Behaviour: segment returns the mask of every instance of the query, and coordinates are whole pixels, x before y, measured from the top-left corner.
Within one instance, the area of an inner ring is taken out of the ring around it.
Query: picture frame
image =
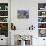
[[[39,34],[38,32],[39,36],[40,37],[46,37],[46,29],[39,29]]]
[[[29,17],[29,10],[17,10],[17,18],[21,19],[25,19],[23,18],[28,19]]]

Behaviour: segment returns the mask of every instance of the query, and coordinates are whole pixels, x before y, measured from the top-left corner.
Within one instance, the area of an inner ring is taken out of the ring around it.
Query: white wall
[[[29,26],[34,25],[35,27],[36,29],[37,27],[37,20],[38,10],[37,12],[38,8],[38,1],[40,3],[41,2],[45,2],[46,0],[45,1],[43,0],[44,1],[40,0],[39,1],[37,0],[11,0],[11,14],[12,18],[11,16],[11,22],[12,22],[16,25],[16,29],[19,30],[28,30],[29,28]],[[17,16],[17,10],[21,10],[19,9],[24,9],[29,10],[29,19],[18,19]]]
[[[33,25],[32,24],[36,26],[37,20],[37,2],[29,0],[12,0],[11,5],[11,13],[12,17],[11,18],[12,22],[16,25],[17,30],[28,30],[29,26]],[[29,10],[29,19],[18,19],[17,16],[17,10],[21,10],[19,9],[25,9]],[[34,5],[33,6],[33,4],[34,4]]]
[[[39,45],[42,43],[43,44],[43,39],[44,38],[39,38],[34,36],[38,36],[38,29],[37,31],[38,23],[38,17],[37,19],[38,15],[38,3],[46,3],[46,0],[11,0],[11,22],[14,23],[15,27],[16,25],[17,30],[16,31],[20,32],[21,29],[21,31],[24,30],[24,32],[26,30],[30,31],[28,29],[30,25],[31,27],[32,23],[35,27],[35,31],[33,32],[37,32],[35,34],[33,33],[34,34],[33,37],[34,35],[33,42],[33,46],[43,46],[43,45]],[[20,9],[25,9],[29,10],[29,17],[30,15],[29,19],[18,19],[17,16],[17,10],[19,10]],[[26,33],[27,32],[25,32],[25,33]],[[42,39],[42,40],[41,41],[41,39]],[[40,44],[38,44],[38,43],[39,43]]]

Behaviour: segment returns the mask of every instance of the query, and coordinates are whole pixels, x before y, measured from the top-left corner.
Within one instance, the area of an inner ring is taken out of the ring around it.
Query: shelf
[[[40,23],[46,23],[46,22],[37,22]]]
[[[37,10],[40,11],[46,11],[46,10]]]
[[[46,15],[42,16],[37,16],[40,17],[46,17]]]
[[[1,23],[9,23],[7,22],[0,22]]]
[[[37,28],[40,29],[46,29],[46,28]]]
[[[9,17],[7,16],[0,16],[1,17]]]
[[[1,11],[9,11],[7,10],[0,10]]]

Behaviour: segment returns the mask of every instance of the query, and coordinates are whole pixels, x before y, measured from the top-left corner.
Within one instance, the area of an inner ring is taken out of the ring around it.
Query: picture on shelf
[[[8,17],[0,17],[0,22],[8,22]]]
[[[17,13],[17,18],[29,18],[29,10],[18,10]]]
[[[0,10],[8,10],[8,3],[0,3]]]
[[[8,11],[0,11],[0,16],[8,16]]]
[[[5,6],[5,10],[8,10],[8,6]]]
[[[8,23],[0,23],[0,35],[5,35],[5,37],[8,37]]]
[[[46,23],[38,23],[38,28],[46,28]]]
[[[0,23],[0,30],[8,30],[8,23]]]
[[[38,17],[38,22],[46,22],[46,17]]]
[[[46,11],[38,11],[38,16],[46,16]]]
[[[40,37],[46,37],[46,29],[39,29],[39,34],[38,32],[39,36]]]
[[[38,10],[46,10],[46,3],[38,3]]]

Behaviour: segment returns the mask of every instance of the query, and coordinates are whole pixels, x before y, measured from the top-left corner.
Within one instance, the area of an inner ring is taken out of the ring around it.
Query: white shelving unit
[[[40,35],[39,35],[40,37],[46,37],[46,35],[45,34],[46,33],[46,3],[38,3],[38,31]],[[41,31],[45,31],[45,33],[44,34],[41,33]],[[43,8],[41,9],[41,8]],[[42,36],[43,35],[43,36]]]
[[[9,12],[8,7],[8,2],[4,3],[3,0],[1,4],[0,2],[0,31],[1,29],[0,33],[0,37],[1,35],[0,40],[0,45],[8,45],[8,30],[9,26],[8,28],[9,22],[9,18],[8,14],[9,16],[8,10]],[[5,27],[4,29],[2,28]],[[0,1],[1,3],[1,0]],[[2,26],[1,27],[1,25],[2,25]]]

